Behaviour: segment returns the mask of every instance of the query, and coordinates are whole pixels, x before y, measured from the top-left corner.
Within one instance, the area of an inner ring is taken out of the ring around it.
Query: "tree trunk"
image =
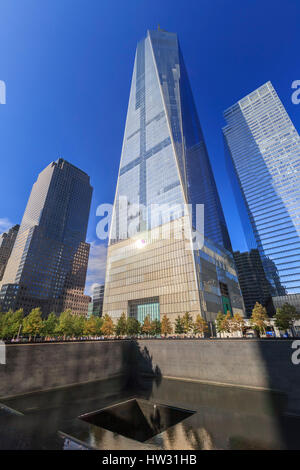
[[[21,332],[22,324],[20,324],[17,336],[17,340],[19,340],[20,332]]]

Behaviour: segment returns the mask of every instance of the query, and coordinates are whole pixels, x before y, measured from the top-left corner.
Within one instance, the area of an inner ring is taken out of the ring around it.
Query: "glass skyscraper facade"
[[[158,318],[165,313],[171,317],[188,311],[194,314],[198,313],[210,319],[222,308],[220,285],[221,277],[231,291],[231,303],[237,310],[242,311],[239,288],[231,252],[231,245],[205,143],[199,122],[186,70],[176,34],[158,30],[148,32],[146,38],[140,41],[137,46],[123,143],[109,242],[103,312],[118,318],[123,311],[142,320],[148,315],[152,319]],[[174,234],[176,221],[188,219],[188,223],[196,228],[196,204],[204,204],[204,232],[205,242],[202,250],[186,250],[186,240],[158,238],[154,229],[164,226],[170,215],[169,207],[173,207],[170,230]],[[191,204],[191,213],[187,216],[183,211],[184,204]],[[127,226],[135,227],[135,237],[131,236]]]
[[[252,249],[249,251],[240,253],[238,250],[233,253],[239,281],[244,301],[246,313],[248,317],[251,317],[252,312],[256,302],[257,302],[266,307],[267,313],[271,316],[275,313],[274,310],[270,289],[262,263],[261,257],[257,249]]]
[[[51,312],[59,312],[70,307],[74,313],[87,314],[89,297],[83,295],[89,254],[89,245],[85,242],[92,192],[88,175],[63,159],[59,159],[46,167],[39,175],[32,189],[17,237],[1,283],[0,301],[3,310],[23,308],[26,313],[35,307],[41,307],[44,314]]]
[[[93,287],[92,292],[92,297],[91,301],[88,306],[89,310],[88,315],[89,313],[89,317],[92,315],[100,317],[102,316],[103,305],[104,293],[104,285],[98,285],[98,284]]]
[[[214,242],[231,251],[231,246],[225,221],[202,132],[196,110],[186,70],[176,34],[160,31],[149,31],[146,38],[138,43],[135,60],[121,159],[116,197],[126,196],[129,205],[140,204],[148,207],[152,204],[182,205],[187,202],[193,205],[204,204],[204,235]],[[161,224],[162,220],[152,213],[152,223],[148,211],[142,214],[136,214],[128,210],[131,223],[136,218],[141,230],[148,229]],[[117,233],[122,231],[120,227],[114,227]],[[119,217],[115,217],[113,221],[117,225]],[[120,210],[119,205],[115,204],[116,210]],[[120,214],[120,220],[127,216]]]
[[[250,249],[258,248],[273,297],[300,293],[300,137],[271,83],[267,82],[223,112],[227,123],[223,130],[227,162],[243,224]]]

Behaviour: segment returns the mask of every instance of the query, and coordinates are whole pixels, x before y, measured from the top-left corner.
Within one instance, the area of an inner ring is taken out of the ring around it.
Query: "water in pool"
[[[148,378],[140,379],[138,384],[129,386],[125,379],[116,378],[53,391],[31,394],[2,401],[0,407],[0,449],[49,449],[90,448],[111,450],[148,449],[277,449],[300,449],[298,431],[300,423],[300,416],[289,415],[285,413],[285,398],[281,394],[231,387],[216,386],[162,378],[155,380]]]

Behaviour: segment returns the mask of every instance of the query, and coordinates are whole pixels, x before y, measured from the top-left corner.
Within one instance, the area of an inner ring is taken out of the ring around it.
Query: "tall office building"
[[[249,248],[258,248],[274,300],[287,294],[299,298],[300,288],[300,137],[271,83],[268,82],[226,110],[224,114],[227,124],[223,130],[229,170],[248,242]]]
[[[269,315],[271,316],[275,313],[270,292],[270,287],[266,277],[259,252],[256,248],[249,251],[243,252],[236,251],[233,253],[239,281],[244,301],[246,314],[249,318],[257,301],[266,308]]]
[[[19,228],[19,225],[14,225],[16,226],[11,227],[7,233],[3,233],[0,237],[0,281],[2,280],[3,276],[8,260],[10,256],[17,236]]]
[[[200,314],[208,320],[213,320],[220,309],[243,312],[243,307],[231,250],[231,246],[223,213],[181,52],[176,34],[160,30],[148,32],[146,38],[140,41],[137,45],[125,130],[109,241],[103,312],[117,318],[124,312],[142,322],[147,314],[152,320],[167,314],[173,323],[178,314],[183,315],[187,310],[194,316]],[[198,249],[191,250],[191,232],[187,230],[188,235],[180,239],[177,228],[180,224],[199,229],[196,219],[196,204],[204,204],[204,227],[199,227],[205,238],[203,246],[198,245]],[[193,208],[188,214],[183,210],[184,204],[190,204]],[[164,236],[169,229],[170,236]]]
[[[92,315],[100,317],[102,316],[103,307],[104,293],[104,284],[100,285],[96,284],[93,288],[92,293],[92,298],[90,303],[89,304],[89,311],[88,313],[90,317]]]
[[[77,314],[87,314],[89,298],[83,294],[84,290],[89,251],[89,244],[85,243],[92,191],[88,175],[63,159],[59,159],[46,167],[39,175],[32,189],[17,237],[2,280],[0,298],[3,310],[23,308],[26,314],[34,307],[41,307],[44,314],[54,311],[58,313],[68,308]]]

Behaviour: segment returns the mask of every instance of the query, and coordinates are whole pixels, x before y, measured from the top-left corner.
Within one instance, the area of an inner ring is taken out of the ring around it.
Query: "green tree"
[[[281,309],[285,314],[290,316],[292,320],[299,319],[300,315],[298,314],[297,313],[296,308],[292,305],[288,303],[286,303],[282,305]]]
[[[86,317],[82,315],[75,315],[73,316],[72,317],[73,329],[72,334],[77,338],[79,338],[83,336],[84,334],[86,319]]]
[[[43,325],[42,332],[43,336],[47,337],[51,337],[55,335],[56,330],[58,323],[58,318],[56,314],[52,312],[48,315],[47,319],[43,321]]]
[[[223,333],[229,333],[231,330],[231,325],[232,319],[231,314],[228,310],[226,315],[221,313],[222,312],[218,312],[216,319],[216,327],[218,332],[222,334]]]
[[[216,328],[217,332],[221,334],[225,332],[224,327],[225,329],[225,314],[224,314],[220,311],[219,311],[216,318]]]
[[[127,318],[125,312],[123,312],[121,316],[118,320],[115,328],[115,332],[117,336],[121,336],[126,335],[127,327]]]
[[[2,312],[0,312],[0,337],[2,340],[3,336],[3,330],[4,324],[5,314]]]
[[[113,321],[109,315],[107,313],[103,318],[102,332],[104,336],[110,336],[114,334],[115,327]]]
[[[168,315],[164,314],[162,319],[161,326],[161,334],[166,337],[168,334],[172,334],[173,328],[172,330],[172,325],[170,319],[166,316]]]
[[[183,334],[185,331],[182,317],[179,314],[178,316],[175,320],[175,334]]]
[[[32,336],[34,336],[34,340],[37,335],[41,333],[43,328],[43,322],[41,314],[41,309],[39,308],[35,308],[31,310],[31,311],[23,320],[23,333],[29,335],[29,340],[30,342]]]
[[[10,339],[13,337],[11,327],[11,317],[13,313],[13,312],[11,309],[9,312],[1,314],[0,322],[0,335],[2,339]]]
[[[127,320],[127,334],[130,336],[135,336],[139,334],[141,326],[137,319],[136,319],[133,317],[129,317]]]
[[[184,333],[187,334],[193,329],[193,321],[192,316],[188,313],[190,312],[186,312],[183,316],[182,320],[184,329]]]
[[[274,316],[275,325],[278,329],[283,330],[287,330],[291,328],[293,328],[293,321],[299,318],[296,312],[296,308],[293,306],[287,303],[286,303],[276,310],[276,314]]]
[[[273,318],[274,318],[274,322],[276,327],[280,330],[286,331],[287,330],[291,327],[292,321],[292,320],[289,315],[288,315],[284,312],[283,312],[281,308],[276,309],[276,313]]]
[[[152,327],[150,319],[148,315],[147,315],[144,320],[144,322],[141,329],[141,332],[144,334],[150,335],[152,331]]]
[[[24,314],[22,308],[14,312],[10,310],[6,313],[1,314],[0,325],[0,337],[4,339],[12,339],[20,333],[22,327]]]
[[[101,336],[102,334],[103,318],[98,316],[95,316],[96,324],[96,334],[97,336]]]
[[[199,314],[198,314],[195,321],[193,326],[193,330],[194,334],[197,334],[202,336],[203,337],[208,331],[208,325],[204,318]]]
[[[12,313],[11,320],[11,332],[13,337],[18,336],[19,336],[20,333],[22,328],[24,315],[23,309],[18,309],[18,310]]]
[[[24,314],[23,309],[18,309],[18,310],[14,312],[12,320],[12,331],[14,336],[19,336],[21,332],[23,323]]]
[[[97,326],[96,319],[94,315],[90,315],[92,316],[86,320],[84,324],[84,335],[89,336],[96,336],[97,332]]]
[[[265,308],[259,303],[257,301],[252,311],[252,314],[250,319],[250,323],[252,327],[253,328],[259,333],[257,334],[265,333],[265,331],[269,323],[269,319]]]
[[[245,322],[243,317],[241,314],[237,313],[232,316],[230,323],[230,331],[233,332],[238,332],[238,331],[242,332],[245,326]]]
[[[152,335],[160,335],[162,330],[162,325],[160,321],[161,320],[156,319],[151,322],[151,326],[152,330],[151,331]]]
[[[63,335],[64,340],[68,337],[72,337],[74,334],[74,319],[70,309],[68,309],[60,314],[56,332]]]
[[[223,328],[224,332],[229,333],[231,332],[232,322],[232,316],[230,311],[228,310],[225,316],[223,323]]]

